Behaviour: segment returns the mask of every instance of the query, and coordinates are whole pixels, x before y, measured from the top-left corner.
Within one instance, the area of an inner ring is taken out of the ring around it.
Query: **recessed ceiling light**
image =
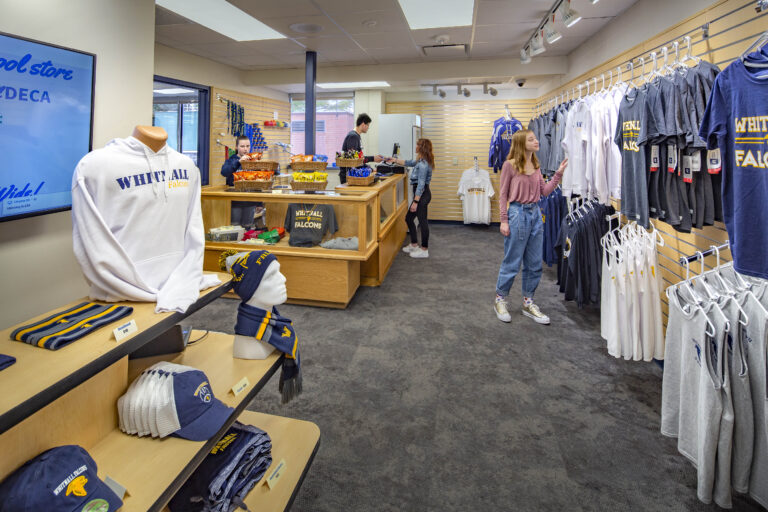
[[[472,25],[474,5],[474,0],[398,0],[401,8],[411,29],[422,29],[443,27],[466,26]]]
[[[224,0],[156,0],[156,4],[236,41],[249,41],[286,38],[283,35]]]
[[[366,82],[350,82],[328,83],[318,83],[316,87],[327,89],[348,89],[367,88],[371,88],[390,87],[389,83],[385,81],[370,81]]]
[[[303,34],[312,34],[321,32],[324,28],[320,25],[308,23],[296,23],[289,26],[292,31]]]

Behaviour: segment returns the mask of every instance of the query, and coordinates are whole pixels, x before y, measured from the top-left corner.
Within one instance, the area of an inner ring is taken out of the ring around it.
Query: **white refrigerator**
[[[416,143],[421,136],[421,116],[416,114],[381,114],[374,122],[379,123],[379,153],[385,156],[393,156],[392,153],[395,143],[399,144],[400,150],[398,158],[409,160],[414,158]]]

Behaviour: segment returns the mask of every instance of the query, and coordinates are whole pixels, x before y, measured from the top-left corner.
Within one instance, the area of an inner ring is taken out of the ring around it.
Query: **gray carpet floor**
[[[520,283],[517,279],[510,300],[513,321],[507,325],[495,319],[492,304],[503,244],[497,228],[433,224],[429,259],[416,260],[400,253],[381,288],[360,288],[346,311],[283,305],[280,313],[292,319],[300,336],[305,393],[287,405],[281,406],[275,376],[248,409],[313,421],[321,430],[321,446],[293,506],[293,511],[473,511],[477,510],[614,511],[702,511],[718,509],[697,502],[695,468],[677,452],[676,442],[659,434],[662,371],[656,364],[618,360],[608,355],[599,333],[599,311],[564,302],[557,290],[555,270],[546,268],[535,300],[553,321],[544,327],[519,314]],[[192,327],[233,333],[237,301],[219,299],[186,320]],[[751,500],[735,497],[734,510],[763,510]]]

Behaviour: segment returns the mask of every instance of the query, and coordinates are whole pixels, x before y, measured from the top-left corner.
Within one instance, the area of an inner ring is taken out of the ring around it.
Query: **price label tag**
[[[659,145],[651,145],[651,161],[650,172],[656,172],[659,170],[660,166]]]
[[[129,337],[137,332],[138,328],[135,319],[130,320],[130,321],[119,326],[113,330],[114,335],[115,339],[118,343]]]
[[[231,391],[236,397],[249,387],[250,387],[250,383],[247,377],[244,378],[237,382],[231,389]]]
[[[265,482],[267,486],[270,490],[274,489],[282,475],[286,470],[286,462],[282,458],[275,468],[269,475],[266,479]]]

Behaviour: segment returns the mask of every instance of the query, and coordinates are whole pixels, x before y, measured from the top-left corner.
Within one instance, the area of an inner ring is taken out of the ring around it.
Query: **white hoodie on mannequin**
[[[215,275],[203,275],[204,233],[200,203],[201,191],[199,170],[190,159],[166,145],[156,153],[134,137],[112,140],[104,148],[93,151],[82,158],[74,171],[72,190],[73,245],[75,255],[90,286],[90,298],[110,302],[126,300],[157,303],[155,312],[175,311],[184,312],[199,296],[199,291],[221,283]]]

